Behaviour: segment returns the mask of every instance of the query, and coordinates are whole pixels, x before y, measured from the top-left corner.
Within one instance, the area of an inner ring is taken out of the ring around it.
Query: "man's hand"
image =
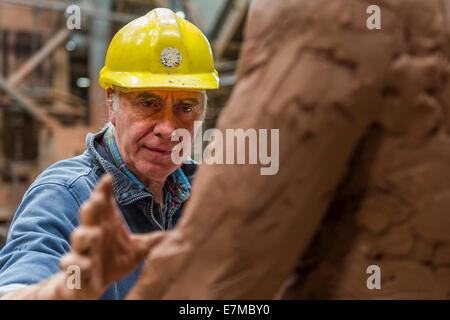
[[[60,261],[62,271],[43,281],[3,295],[0,299],[98,299],[112,283],[121,279],[133,271],[148,254],[151,248],[165,237],[166,233],[158,232],[142,235],[135,235],[129,233],[122,219],[116,204],[112,188],[113,181],[111,175],[105,175],[99,181],[90,198],[80,207],[80,226],[74,230],[71,236],[72,251],[64,256]],[[70,265],[78,266],[80,270],[80,289],[70,289],[67,285],[69,276],[65,272]]]
[[[64,256],[60,261],[60,265],[63,271],[72,265],[79,266],[81,273],[81,289],[63,289],[63,296],[67,294],[69,299],[98,299],[112,283],[121,279],[133,271],[147,255],[152,246],[162,240],[166,233],[159,232],[143,235],[130,234],[127,229],[122,219],[113,194],[113,181],[111,175],[105,175],[100,179],[89,200],[84,203],[80,209],[80,226],[72,232],[71,239],[72,251]]]

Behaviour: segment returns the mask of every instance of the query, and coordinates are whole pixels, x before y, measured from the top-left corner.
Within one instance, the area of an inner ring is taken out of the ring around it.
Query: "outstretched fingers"
[[[86,255],[90,255],[92,252],[96,252],[100,248],[102,239],[102,231],[99,227],[81,226],[72,232],[70,242],[71,242],[72,250],[80,254]]]
[[[116,210],[113,189],[113,180],[111,174],[104,174],[100,179],[97,185],[93,191],[89,199],[85,202],[83,204],[80,209],[80,220],[83,225],[98,225],[104,220],[109,219],[114,216]]]

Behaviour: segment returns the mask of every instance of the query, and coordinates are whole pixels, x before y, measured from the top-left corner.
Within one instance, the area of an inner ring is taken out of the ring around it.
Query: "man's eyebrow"
[[[138,94],[136,98],[139,99],[154,99],[160,101],[162,101],[162,98],[159,96],[155,94],[149,93],[144,93],[146,92]]]
[[[193,105],[198,105],[199,103],[199,101],[197,99],[193,98],[186,98],[182,99],[178,99],[177,101],[183,103]]]

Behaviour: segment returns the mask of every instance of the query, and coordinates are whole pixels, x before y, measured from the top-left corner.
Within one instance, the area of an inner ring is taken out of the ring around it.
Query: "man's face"
[[[204,96],[202,92],[195,91],[167,90],[136,90],[120,94],[119,105],[117,112],[112,111],[112,103],[109,104],[110,121],[115,127],[115,139],[121,155],[127,166],[144,185],[150,181],[162,181],[180,166],[171,161],[171,149],[180,142],[171,140],[171,136],[175,129],[187,129],[193,138],[194,121],[201,120],[203,109],[203,102]],[[112,95],[112,90],[108,90],[108,101]]]

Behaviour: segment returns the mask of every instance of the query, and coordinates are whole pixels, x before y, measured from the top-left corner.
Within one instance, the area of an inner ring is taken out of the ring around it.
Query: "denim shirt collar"
[[[108,130],[106,125],[102,130],[96,133],[89,133],[86,138],[87,151],[92,155],[100,170],[111,174],[113,178],[113,191],[119,205],[126,205],[143,198],[149,197],[153,198],[152,193],[147,188],[141,189],[134,183],[121,171],[112,163],[110,162],[109,157],[101,144],[98,140]],[[188,189],[192,187],[183,172],[179,172],[175,171],[176,173],[173,178],[177,180],[183,180]],[[187,175],[193,175],[197,166],[192,160],[188,160],[188,165],[192,167],[192,170],[188,170]],[[184,200],[186,200],[189,195],[189,191],[188,191]]]

